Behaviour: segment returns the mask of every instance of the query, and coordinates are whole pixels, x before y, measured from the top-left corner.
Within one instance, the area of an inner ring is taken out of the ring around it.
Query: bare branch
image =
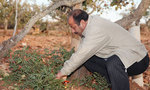
[[[128,16],[127,16],[120,20],[116,21],[116,23],[117,23],[123,27],[123,28],[127,28],[131,25],[133,21],[137,21],[138,20],[143,16],[150,4],[150,0],[142,0],[140,4],[136,10]]]
[[[15,36],[17,28],[17,25],[18,21],[17,23],[18,17],[17,19],[18,13],[18,0],[16,0],[16,10],[15,21],[15,25],[14,29],[13,36]]]

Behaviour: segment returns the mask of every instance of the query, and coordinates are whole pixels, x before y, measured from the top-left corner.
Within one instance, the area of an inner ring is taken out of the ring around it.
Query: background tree
[[[144,17],[145,17],[146,24],[148,27],[149,29],[150,27],[150,5],[146,12]]]
[[[2,22],[1,22],[4,26],[5,33],[8,27],[8,25],[9,21],[8,23],[9,20],[12,16],[15,11],[15,5],[14,7],[15,4],[13,0],[8,0],[10,1],[5,0],[1,0],[0,3],[1,3],[0,10],[1,8],[0,17],[0,21],[4,21]]]
[[[0,22],[1,26],[3,26],[6,33],[7,28],[8,29],[9,27],[9,29],[13,29],[15,25],[15,11],[16,13],[15,9],[15,5],[16,1],[14,0],[7,0],[9,1],[5,0],[1,0],[0,3],[0,10],[1,8],[0,15]],[[26,2],[25,1],[22,5],[21,2],[21,0],[19,0],[18,3],[18,17],[17,15],[18,21],[18,28],[20,29],[24,27],[25,25],[29,20],[32,16],[38,13],[44,9],[41,9],[36,3],[31,5]],[[41,23],[43,21],[39,20],[38,21],[37,23]]]

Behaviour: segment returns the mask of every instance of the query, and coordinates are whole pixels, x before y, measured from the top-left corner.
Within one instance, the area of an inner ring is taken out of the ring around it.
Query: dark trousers
[[[142,73],[146,70],[149,65],[149,59],[148,54],[139,62],[137,62],[130,66],[129,68],[125,69],[125,68],[119,57],[116,55],[114,55],[106,59],[95,56],[95,55],[93,56],[88,60],[84,63],[84,65],[89,71],[93,73],[96,72],[105,77],[109,84],[110,82],[112,90],[129,90],[129,81],[128,76],[130,76],[137,75]]]

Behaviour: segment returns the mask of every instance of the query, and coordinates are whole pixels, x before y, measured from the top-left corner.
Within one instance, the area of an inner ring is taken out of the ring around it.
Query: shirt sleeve
[[[73,54],[72,55],[69,60],[67,60],[64,64],[63,68],[61,69],[61,73],[64,75],[68,75],[75,70],[81,65],[87,61],[88,59],[94,55],[101,49],[107,45],[110,39],[108,35],[107,37],[107,35],[103,33],[97,32],[97,30],[88,30],[90,31],[86,33],[85,37],[82,42],[83,43],[80,43],[78,50]]]

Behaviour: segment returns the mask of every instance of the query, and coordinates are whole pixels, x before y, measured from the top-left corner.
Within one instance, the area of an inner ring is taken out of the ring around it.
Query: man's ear
[[[85,27],[85,22],[86,21],[82,20],[81,19],[80,24],[82,27]]]

